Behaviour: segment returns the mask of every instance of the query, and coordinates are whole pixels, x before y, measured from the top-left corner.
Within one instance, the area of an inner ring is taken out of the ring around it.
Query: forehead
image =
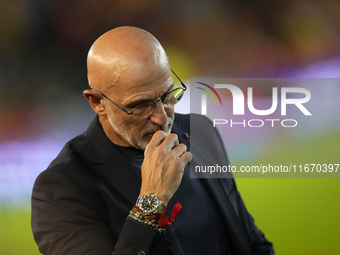
[[[129,103],[135,100],[154,100],[158,98],[168,91],[169,89],[173,87],[174,82],[173,80],[171,71],[169,72],[161,72],[151,73],[151,71],[149,75],[144,74],[127,76],[127,78],[118,83],[113,92],[120,102],[124,104]]]

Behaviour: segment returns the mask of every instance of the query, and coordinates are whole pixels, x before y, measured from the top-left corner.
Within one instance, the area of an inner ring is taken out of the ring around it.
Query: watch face
[[[151,213],[155,211],[158,207],[159,203],[157,198],[153,195],[148,195],[144,196],[141,202],[141,209],[142,209],[144,213]]]

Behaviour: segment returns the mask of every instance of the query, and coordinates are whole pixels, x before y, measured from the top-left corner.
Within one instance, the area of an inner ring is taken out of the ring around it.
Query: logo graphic
[[[222,102],[220,97],[216,90],[211,86],[205,83],[200,82],[196,82],[207,87],[213,91],[218,98],[220,102],[220,103],[222,107]],[[210,95],[210,96],[213,100],[214,101],[215,105],[217,105],[216,101],[213,95],[209,91],[205,89],[200,87],[195,87],[204,91],[208,94]]]
[[[195,87],[207,93],[201,94],[201,115],[207,115],[207,94],[211,97],[217,107],[217,101],[215,98],[215,94],[223,107],[221,98],[215,89],[226,89],[231,93],[233,106],[223,110],[216,109],[209,112],[210,116],[215,116],[219,118],[212,118],[214,126],[224,124],[230,123],[231,127],[235,125],[241,125],[245,127],[247,122],[249,127],[262,127],[266,122],[270,122],[273,128],[275,122],[281,122],[283,127],[295,127],[299,123],[294,119],[286,119],[282,120],[278,119],[271,119],[269,115],[273,114],[278,108],[281,108],[281,116],[287,116],[287,106],[293,105],[305,115],[309,116],[313,115],[305,108],[304,104],[310,101],[311,97],[311,94],[309,90],[304,88],[288,86],[272,87],[272,103],[269,109],[259,109],[254,107],[254,101],[253,88],[248,86],[246,96],[239,87],[231,84],[226,84],[215,82],[214,87],[202,82],[198,81],[194,82],[204,86],[207,88]],[[247,120],[245,119],[241,122],[238,120],[241,118],[233,119],[228,120],[215,115],[218,114],[224,114],[226,113],[232,109],[233,116],[239,115],[243,116],[250,113],[256,116],[268,116],[268,117]],[[245,112],[245,107],[247,107],[248,113]],[[287,122],[294,123],[288,126]],[[279,88],[281,93],[279,95]]]
[[[207,111],[206,94],[202,94],[201,98],[202,102],[201,113],[204,115],[206,115]],[[219,95],[215,89],[211,86],[205,83],[201,82],[197,82],[197,83],[205,86],[215,93],[215,94],[218,98],[221,105],[222,107],[222,101]],[[216,101],[214,97],[210,91],[206,89],[199,87],[195,87],[202,90],[206,92],[206,93],[210,95],[210,96],[213,100],[215,104],[216,105],[217,105]]]

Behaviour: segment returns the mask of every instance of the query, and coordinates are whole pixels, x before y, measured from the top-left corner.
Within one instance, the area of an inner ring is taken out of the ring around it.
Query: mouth
[[[163,129],[162,127],[154,131],[146,133],[144,136],[145,137],[149,139],[151,139],[155,133],[159,131],[160,130],[166,132],[164,129],[164,127]]]
[[[149,140],[151,140],[153,136],[156,132],[160,131],[160,130],[166,133],[170,133],[169,130],[170,129],[166,126],[161,126],[156,129],[150,130],[148,130],[144,135],[144,137]]]
[[[155,133],[156,132],[151,132],[153,133],[149,133],[145,134],[145,137],[149,139],[151,139]]]

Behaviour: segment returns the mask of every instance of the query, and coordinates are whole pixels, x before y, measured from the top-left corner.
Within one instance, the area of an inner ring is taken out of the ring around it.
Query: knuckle
[[[163,131],[159,130],[155,132],[153,136],[154,139],[155,137],[155,140],[161,139],[165,137],[165,135]]]
[[[176,140],[178,140],[178,138],[177,134],[173,133],[171,133],[170,135],[169,133],[169,138]]]
[[[183,144],[179,144],[181,150],[183,151],[187,151],[187,146],[186,145],[182,143]]]
[[[164,147],[158,147],[156,150],[156,156],[159,157],[163,157],[166,153],[166,148]]]

